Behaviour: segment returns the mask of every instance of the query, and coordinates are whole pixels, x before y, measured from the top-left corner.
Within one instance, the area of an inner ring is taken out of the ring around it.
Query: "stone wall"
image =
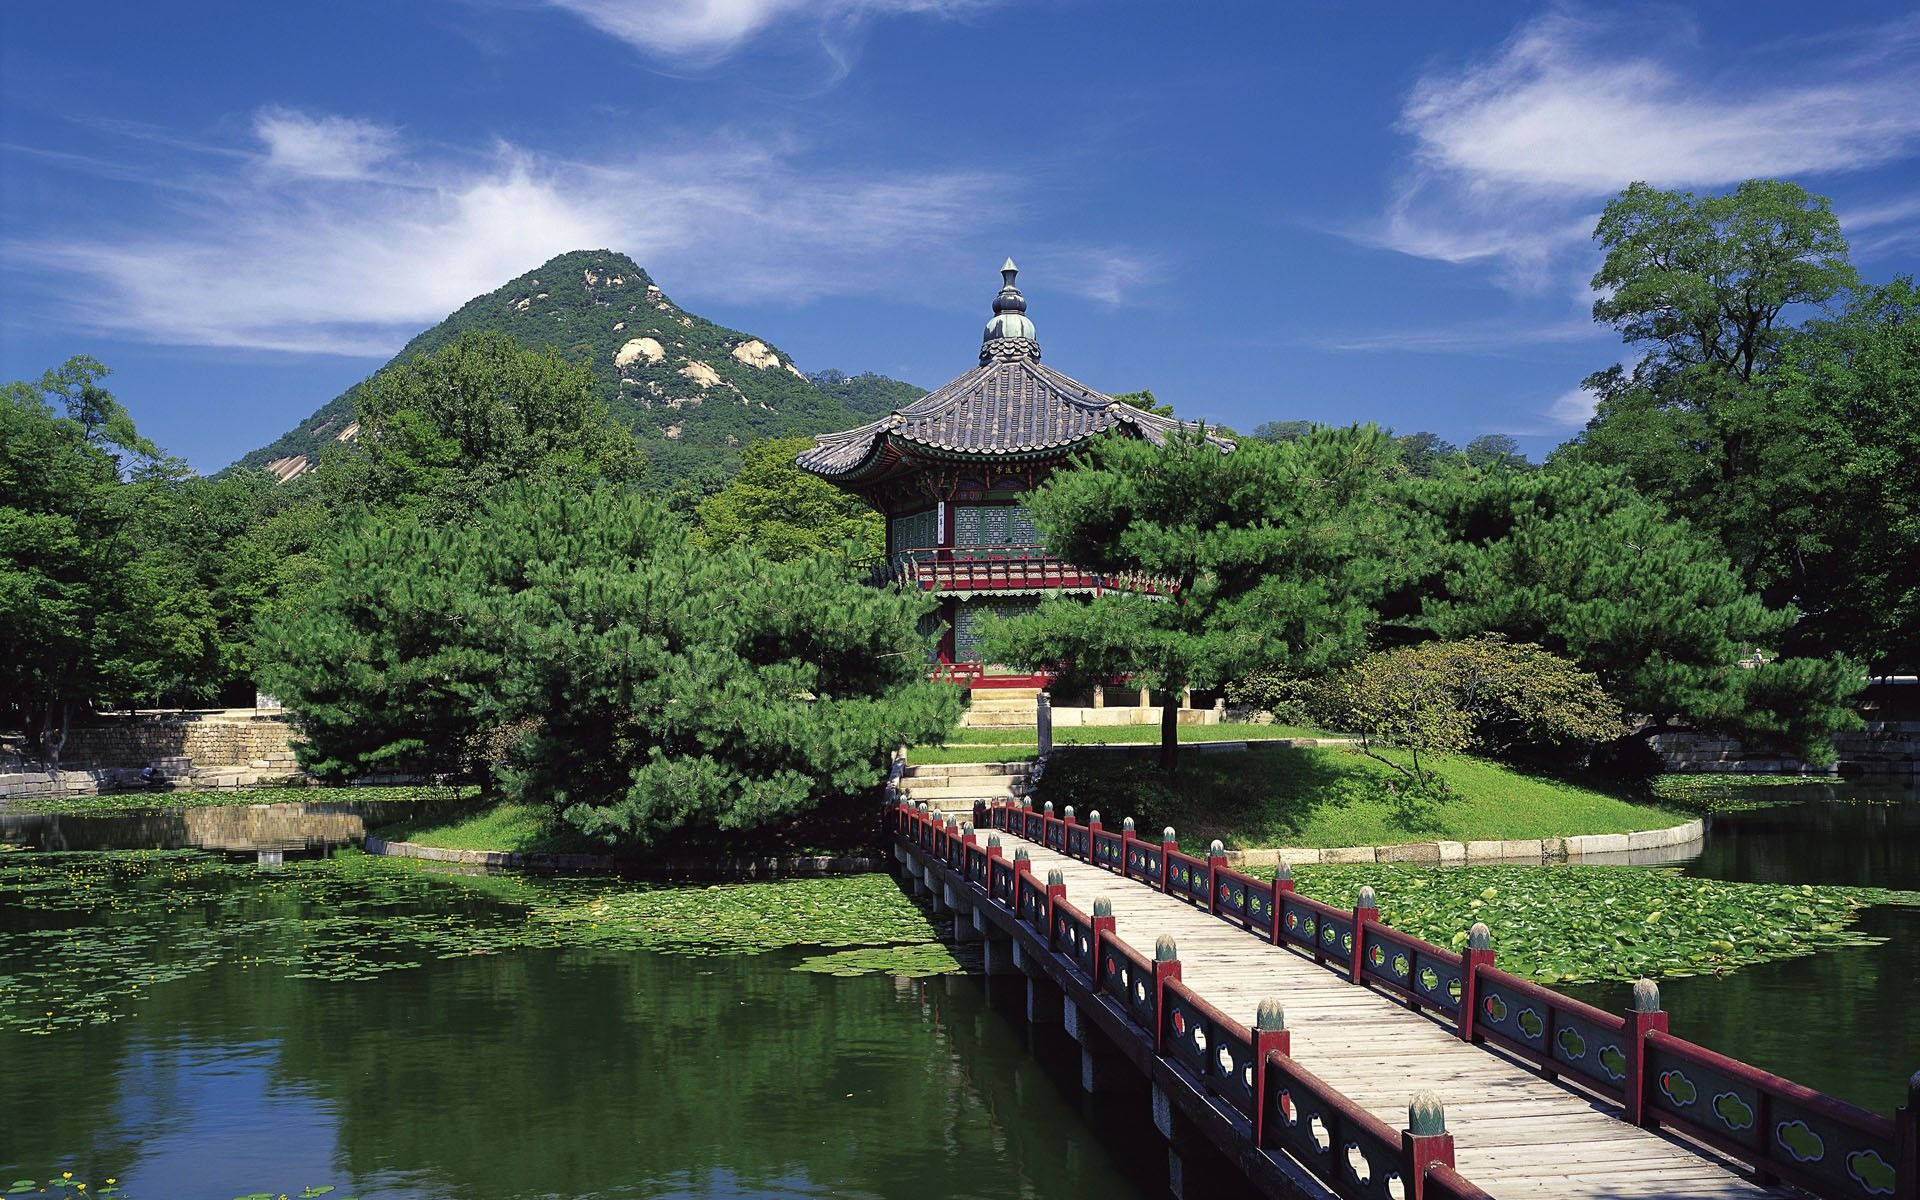
[[[250,764],[263,759],[265,765],[293,768],[293,728],[280,717],[194,719],[188,718],[136,719],[73,730],[62,756],[63,765],[75,767],[140,767],[162,758],[188,758],[199,764]]]
[[[136,718],[103,726],[75,729],[69,737],[59,772],[49,771],[45,764],[10,760],[0,763],[0,798],[92,795],[144,787],[139,770],[152,763],[176,786],[227,788],[278,784],[301,779],[292,745],[297,735],[287,720],[278,717]]]
[[[1798,759],[1749,751],[1737,741],[1697,734],[1677,733],[1654,737],[1652,745],[1669,770],[1686,773],[1800,773],[1821,768],[1809,768]],[[1868,774],[1920,774],[1920,721],[1869,721],[1862,730],[1838,735],[1834,740],[1840,771]]]

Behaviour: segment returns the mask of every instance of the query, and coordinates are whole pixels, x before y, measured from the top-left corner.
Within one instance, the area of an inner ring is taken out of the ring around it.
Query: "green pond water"
[[[1859,916],[1858,930],[1884,943],[1828,950],[1809,956],[1746,967],[1723,975],[1663,980],[1660,991],[1673,1033],[1886,1115],[1906,1101],[1908,1080],[1920,1063],[1920,908],[1889,905],[1868,908]],[[1829,884],[1920,891],[1920,798],[1909,776],[1903,782],[1842,782],[1732,789],[1760,807],[1714,817],[1703,852],[1677,865],[1687,874],[1707,878],[1780,884]],[[1586,984],[1562,989],[1612,1011],[1624,1011],[1629,989],[1625,984]]]
[[[645,889],[618,882],[449,877],[359,855],[259,870],[248,856],[191,850],[51,853],[29,848],[0,852],[0,1195],[16,1180],[89,1182],[89,1194],[228,1198],[333,1187],[330,1197],[1134,1196],[1162,1191],[1165,1158],[1138,1097],[1089,1101],[1077,1091],[1077,1055],[1056,1031],[1029,1032],[1016,1014],[1020,998],[971,976],[901,977],[946,962],[929,923],[882,877],[788,885],[770,909],[767,890]],[[1885,1113],[1902,1101],[1906,1076],[1920,1064],[1920,908],[1874,907],[1860,926],[1886,940],[1662,985],[1676,1033]],[[1845,784],[1754,791],[1769,806],[1716,819],[1706,851],[1681,869],[1720,879],[1920,889],[1920,806],[1911,787]],[[837,931],[829,946],[781,947],[780,908]],[[52,833],[14,830],[14,844],[88,844],[100,830],[68,822]],[[1577,985],[1568,991],[1618,1010],[1623,985]],[[700,916],[719,905],[730,915],[708,927]]]
[[[688,910],[679,904],[597,942],[598,921],[631,885],[448,878],[373,859],[291,862],[276,871],[200,852],[51,854],[11,851],[0,859],[0,1190],[17,1180],[70,1179],[135,1197],[233,1197],[331,1187],[333,1197],[1133,1196],[1165,1166],[1144,1114],[1097,1111],[1078,1093],[1078,1060],[1052,1040],[1035,1056],[1026,1033],[976,977],[837,976],[802,970],[822,949],[700,955],[635,947],[681,935],[631,929]],[[878,876],[832,886],[895,886]],[[817,904],[823,883],[796,894]]]

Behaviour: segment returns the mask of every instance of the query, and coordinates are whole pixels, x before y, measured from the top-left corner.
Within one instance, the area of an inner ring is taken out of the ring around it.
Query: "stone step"
[[[915,802],[964,801],[970,804],[973,800],[996,801],[1005,801],[1026,795],[1024,786],[1017,791],[1012,788],[996,789],[977,787],[939,787],[903,789],[903,795]]]
[[[906,771],[906,779],[920,778],[992,775],[1025,775],[1031,770],[1030,761],[1012,761],[1006,762],[909,764]]]
[[[1035,687],[973,687],[969,693],[970,700],[976,704],[985,701],[1021,701],[1031,704],[1036,700],[1042,689]]]
[[[968,712],[962,721],[963,727],[974,728],[1035,728],[1035,718],[1033,712],[1021,713],[982,713]]]

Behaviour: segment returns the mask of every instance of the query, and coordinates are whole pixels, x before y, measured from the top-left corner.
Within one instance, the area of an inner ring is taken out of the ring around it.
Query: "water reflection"
[[[81,1178],[120,1177],[134,1197],[233,1195],[330,1183],[342,1194],[418,1200],[441,1197],[1054,1196],[1139,1197],[1145,1104],[1118,1140],[1085,1121],[1075,1078],[1036,1060],[978,979],[834,978],[791,971],[796,954],[686,959],[590,947],[440,959],[359,982],[324,982],[230,962],[154,991],[133,1018],[36,1037],[0,1030],[0,1054],[10,1080],[72,1081],[70,1102],[50,1104],[39,1087],[0,1088],[0,1176],[10,1180],[72,1169]],[[179,936],[202,916],[197,909],[178,910],[161,936]],[[450,879],[445,903],[474,904],[474,892]],[[235,884],[275,895],[270,875]]]
[[[321,852],[332,847],[361,842],[369,826],[403,818],[410,807],[403,802],[344,802],[209,806],[77,815],[0,812],[0,841],[46,851],[150,849],[196,849],[234,853],[278,852],[283,853]]]
[[[1920,1008],[1912,1000],[1920,977],[1920,907],[1879,906],[1862,913],[1858,928],[1885,941],[1882,945],[1844,948],[1737,970],[1727,975],[1663,980],[1662,994],[1675,1034],[1887,1115],[1906,1100],[1906,1080],[1920,1065]],[[1786,884],[1825,884],[1920,891],[1920,801],[1909,781],[1732,787],[1736,793],[1765,806],[1715,817],[1705,846],[1680,865],[1684,873],[1704,878]],[[1623,984],[1590,984],[1564,989],[1587,1001],[1620,1012],[1630,989]]]

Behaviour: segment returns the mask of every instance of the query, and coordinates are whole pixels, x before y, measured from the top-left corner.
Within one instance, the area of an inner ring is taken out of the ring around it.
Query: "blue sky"
[[[776,343],[805,369],[876,370],[931,387],[969,367],[1004,255],[1016,258],[1048,362],[1105,391],[1151,388],[1182,412],[1248,428],[1266,419],[1367,420],[1456,439],[1506,431],[1537,457],[1585,421],[1581,377],[1624,356],[1615,336],[1589,321],[1593,221],[1607,197],[1632,180],[1712,191],[1753,176],[1790,177],[1832,198],[1868,279],[1920,271],[1920,14],[1912,3],[1579,6],[935,0],[335,0],[321,6],[240,3],[0,6],[0,378],[29,377],[77,352],[102,358],[144,432],[206,471],[272,439],[467,299],[569,248],[627,251],[683,306]]]

